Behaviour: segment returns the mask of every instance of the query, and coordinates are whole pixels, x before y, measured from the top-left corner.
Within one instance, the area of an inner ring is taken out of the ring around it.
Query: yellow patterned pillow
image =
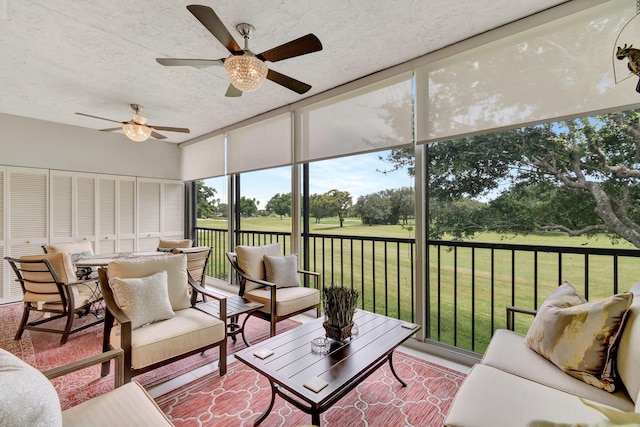
[[[569,282],[564,282],[557,290],[544,300],[526,336],[526,345],[553,363],[568,374],[589,384],[610,392],[614,391],[615,385],[613,366],[615,348],[633,297],[629,292],[615,295],[593,302],[586,302]]]

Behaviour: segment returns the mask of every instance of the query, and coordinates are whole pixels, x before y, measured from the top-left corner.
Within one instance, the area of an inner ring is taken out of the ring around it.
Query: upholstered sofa
[[[76,426],[81,427],[124,426],[149,427],[172,426],[171,422],[137,381],[123,384],[123,350],[113,350],[41,373],[36,369],[5,350],[0,349],[0,425],[10,427],[37,427]],[[111,359],[116,359],[115,388],[111,391],[86,401],[76,406],[62,411],[57,393],[49,380]]]
[[[623,325],[614,357],[614,366],[617,370],[618,383],[614,392],[609,392],[569,375],[525,344],[525,336],[509,330],[499,330],[495,332],[481,362],[475,365],[459,390],[445,421],[445,426],[456,427],[468,426],[479,427],[513,427],[535,425],[535,421],[541,420],[562,425],[600,425],[608,419],[601,412],[585,404],[582,400],[626,412],[640,412],[640,284],[636,284],[630,291],[634,296]]]

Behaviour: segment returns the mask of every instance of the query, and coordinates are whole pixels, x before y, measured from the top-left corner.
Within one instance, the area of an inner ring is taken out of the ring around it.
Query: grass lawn
[[[496,250],[461,248],[455,249],[443,247],[439,252],[435,246],[431,246],[429,264],[429,333],[431,338],[466,349],[483,352],[494,330],[505,326],[505,307],[510,304],[534,309],[558,284],[559,276],[558,254],[539,253],[535,263],[533,253]],[[310,249],[311,269],[322,273],[322,286],[339,283],[345,286],[352,286],[361,291],[362,308],[410,321],[414,312],[416,283],[414,277],[415,245],[352,240],[347,236],[374,237],[413,238],[415,232],[397,225],[372,226],[362,225],[359,220],[351,218],[345,220],[344,227],[340,227],[337,218],[324,218],[320,224],[311,223],[311,233],[341,236],[345,238],[312,238]],[[613,266],[611,257],[590,256],[587,270],[584,255],[563,254],[561,280],[567,280],[574,284],[580,292],[584,292],[585,270],[589,276],[589,300],[597,299],[613,293]],[[627,242],[612,242],[607,238],[570,237],[562,233],[548,233],[523,236],[504,236],[494,233],[482,233],[469,240],[478,242],[573,247],[634,248]],[[290,218],[257,217],[242,219],[241,228],[246,231],[291,232]],[[637,279],[637,260],[620,257],[618,261],[619,291],[627,290]],[[198,227],[227,228],[226,220],[198,220]],[[525,333],[531,320],[528,316],[516,316],[516,329]],[[289,240],[283,242],[289,251]],[[533,285],[537,281],[537,295]]]

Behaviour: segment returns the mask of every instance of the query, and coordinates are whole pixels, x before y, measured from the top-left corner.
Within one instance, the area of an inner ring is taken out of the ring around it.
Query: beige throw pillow
[[[266,277],[264,262],[263,258],[265,255],[278,256],[282,254],[280,244],[275,242],[274,244],[259,246],[237,246],[235,250],[239,267],[248,277],[265,281]],[[261,287],[261,285],[248,281],[245,288],[245,292]]]
[[[109,279],[109,285],[113,292],[115,301],[131,321],[131,328],[135,329],[151,323],[172,318],[175,314],[171,307],[168,291],[168,276],[167,272],[159,272],[150,276],[139,278],[129,278],[125,279],[114,277]]]
[[[297,256],[294,254],[283,256],[274,256],[264,255],[264,261],[266,273],[266,280],[272,283],[275,283],[277,288],[292,287],[300,286],[300,280],[297,271],[298,265]]]
[[[557,290],[544,300],[526,336],[526,345],[553,363],[568,374],[589,384],[610,392],[615,390],[615,382],[613,365],[618,338],[622,330],[627,312],[634,296],[630,293],[617,294],[594,302],[583,302],[584,298],[579,295],[571,284],[565,282]]]

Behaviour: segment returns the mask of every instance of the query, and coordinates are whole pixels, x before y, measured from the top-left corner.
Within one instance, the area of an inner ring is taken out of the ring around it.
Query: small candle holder
[[[330,351],[330,346],[329,339],[325,336],[314,338],[311,342],[311,349],[312,353],[321,354],[326,354]]]

